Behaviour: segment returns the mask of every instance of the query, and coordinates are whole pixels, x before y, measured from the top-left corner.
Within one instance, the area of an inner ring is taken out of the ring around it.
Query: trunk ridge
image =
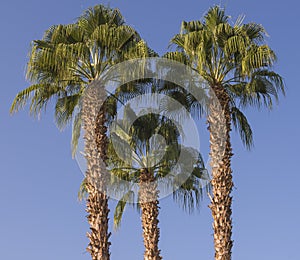
[[[106,94],[104,88],[91,87],[87,89],[83,102],[83,113],[82,117],[83,121],[85,145],[85,157],[87,161],[86,180],[86,188],[88,192],[87,206],[86,210],[88,214],[87,219],[90,226],[90,231],[87,235],[90,241],[87,250],[91,255],[93,260],[110,260],[110,244],[109,239],[111,234],[108,230],[109,213],[108,202],[108,197],[106,194],[106,188],[108,176],[105,163],[107,158],[106,151],[108,143],[106,133],[107,129],[105,125],[106,122],[105,111],[102,105],[101,98],[105,101]]]
[[[148,170],[144,169],[141,174],[140,181],[140,190],[139,195],[140,203],[142,214],[141,218],[142,222],[143,236],[145,250],[144,255],[144,260],[161,260],[160,251],[158,248],[159,237],[160,235],[160,230],[158,226],[159,220],[158,221],[159,208],[158,193],[157,187],[154,176]]]
[[[213,196],[210,207],[213,219],[215,255],[215,260],[230,260],[233,243],[231,238],[232,234],[232,221],[231,217],[232,213],[231,207],[232,201],[231,193],[233,185],[232,176],[231,163],[232,151],[230,139],[231,123],[231,118],[229,102],[229,98],[225,90],[220,86],[213,86],[214,93],[210,93],[216,96],[219,103],[219,105],[212,101],[210,105],[210,113],[208,117],[210,136],[210,152],[212,175],[212,179],[211,183],[213,188]]]

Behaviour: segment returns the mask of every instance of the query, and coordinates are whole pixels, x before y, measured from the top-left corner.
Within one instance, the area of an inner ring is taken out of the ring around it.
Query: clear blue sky
[[[83,0],[21,1],[11,0],[1,2],[1,14],[0,18],[1,30],[1,61],[0,65],[1,81],[0,109],[1,131],[0,139],[1,177],[0,200],[0,259],[86,260],[91,258],[84,250],[88,242],[85,234],[88,229],[85,217],[84,204],[77,201],[77,191],[83,177],[75,161],[71,159],[70,144],[71,128],[63,132],[59,132],[53,122],[53,109],[49,106],[47,112],[39,121],[29,117],[27,109],[11,117],[7,111],[16,93],[29,85],[24,78],[25,65],[31,40],[41,38],[44,31],[53,24],[73,22],[86,8],[103,2]],[[255,147],[250,153],[244,149],[236,134],[233,135],[234,156],[233,160],[234,180],[235,184],[233,206],[233,237],[235,241],[233,249],[233,259],[240,260],[264,259],[269,260],[299,260],[300,173],[297,164],[300,160],[299,145],[300,121],[298,100],[300,96],[299,79],[299,3],[290,0],[282,1],[238,1],[228,0],[221,3],[227,6],[227,13],[235,18],[242,13],[246,15],[246,21],[253,21],[263,24],[270,35],[268,42],[277,53],[279,58],[277,69],[285,79],[287,87],[287,96],[273,112],[248,110],[247,114],[255,133]],[[170,0],[156,1],[131,0],[129,1],[110,1],[111,6],[120,8],[128,23],[136,28],[152,47],[161,54],[165,52],[170,38],[179,31],[181,20],[199,19],[210,6],[219,3],[214,1]],[[174,203],[170,197],[161,201],[161,211],[160,218],[162,254],[165,260],[199,259],[208,260],[213,259],[213,244],[210,212],[207,206],[208,200],[204,200],[200,213],[189,216]],[[126,259],[135,260],[142,260],[143,248],[140,223],[138,213],[128,207],[120,230],[112,234],[112,260]]]

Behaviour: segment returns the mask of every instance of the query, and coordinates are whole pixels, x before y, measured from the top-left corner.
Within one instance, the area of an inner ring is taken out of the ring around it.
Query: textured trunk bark
[[[90,225],[90,231],[87,235],[90,241],[87,250],[91,255],[93,260],[110,260],[110,255],[109,249],[110,245],[109,238],[111,234],[108,231],[108,216],[109,212],[108,203],[108,198],[106,194],[106,187],[108,174],[107,173],[105,164],[106,156],[107,141],[105,121],[105,112],[101,107],[100,97],[101,98],[105,99],[105,90],[97,88],[88,88],[83,101],[83,121],[85,145],[85,155],[87,163],[86,179],[87,183],[86,187],[88,192],[87,206],[86,210],[88,214],[87,218]]]
[[[210,207],[212,214],[213,220],[215,255],[215,260],[231,260],[231,250],[234,242],[231,240],[232,230],[232,221],[231,216],[232,212],[231,208],[232,200],[231,193],[233,185],[232,176],[231,163],[232,151],[230,139],[231,123],[231,117],[229,103],[229,98],[224,89],[220,86],[212,86],[214,93],[218,100],[218,102],[212,101],[210,105],[210,113],[208,117],[210,136],[210,152],[212,175],[212,179],[211,183],[213,188],[213,196]]]
[[[157,186],[154,181],[154,177],[148,170],[144,169],[141,174],[140,181],[140,189],[139,196],[142,214],[141,218],[142,222],[143,236],[145,250],[144,255],[144,260],[159,260],[163,258],[160,255],[160,251],[158,247],[160,232],[158,225],[159,221],[158,219],[159,209],[158,193]]]
[[[110,244],[109,240],[110,234],[108,231],[108,216],[109,212],[108,205],[108,201],[107,197],[103,192],[99,192],[92,184],[88,183],[87,188],[89,195],[87,201],[87,208],[86,210],[88,214],[87,218],[90,225],[90,231],[87,235],[90,241],[87,250],[91,255],[93,260],[109,260],[110,258],[109,248]]]

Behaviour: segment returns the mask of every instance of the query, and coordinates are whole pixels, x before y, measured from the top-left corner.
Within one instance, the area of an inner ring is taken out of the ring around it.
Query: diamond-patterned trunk
[[[160,232],[158,225],[159,221],[158,219],[159,209],[158,192],[156,183],[153,174],[146,169],[143,169],[141,173],[140,182],[140,190],[139,195],[141,210],[142,215],[141,216],[143,233],[144,247],[145,248],[144,255],[144,260],[161,260],[160,251],[158,247]]]
[[[231,216],[232,212],[231,208],[232,200],[231,193],[233,185],[232,176],[231,163],[232,151],[230,139],[231,123],[231,117],[229,103],[229,98],[225,90],[220,86],[212,86],[214,93],[210,94],[216,96],[218,102],[212,101],[209,108],[210,112],[208,119],[210,135],[210,152],[212,175],[212,180],[213,196],[210,207],[213,218],[214,239],[215,255],[215,260],[231,260],[231,250],[234,242],[231,240],[232,230],[232,221]]]
[[[86,210],[88,214],[87,218],[90,226],[90,231],[87,235],[90,241],[87,250],[91,254],[92,260],[110,260],[110,254],[109,250],[110,244],[109,240],[110,234],[108,231],[108,216],[109,212],[108,203],[108,198],[106,194],[106,184],[108,175],[105,164],[106,157],[107,141],[105,121],[106,122],[104,109],[101,105],[101,99],[105,100],[106,93],[103,88],[90,87],[85,94],[83,102],[82,114],[85,144],[85,157],[87,162],[86,179],[87,183],[86,187],[88,192],[87,206]]]

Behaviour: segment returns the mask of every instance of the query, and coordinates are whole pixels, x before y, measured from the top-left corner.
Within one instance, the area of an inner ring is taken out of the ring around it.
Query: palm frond
[[[204,22],[206,27],[213,32],[217,25],[218,25],[222,23],[226,23],[227,22],[229,18],[225,13],[225,9],[224,9],[219,6],[215,6],[211,8],[210,8],[205,16]]]
[[[81,132],[82,125],[82,121],[81,119],[82,115],[80,109],[77,114],[74,117],[73,126],[72,131],[71,144],[72,157],[74,158],[78,148],[78,144]]]
[[[81,182],[80,187],[78,193],[78,197],[79,201],[81,201],[87,197],[88,193],[86,186],[87,182],[86,184],[86,179],[85,179]]]
[[[272,108],[274,101],[278,102],[280,93],[285,94],[283,78],[278,74],[271,70],[277,60],[275,52],[267,45],[264,40],[267,33],[261,24],[251,23],[244,24],[244,16],[239,16],[233,25],[229,20],[230,17],[225,14],[225,10],[218,6],[211,7],[205,16],[203,21],[182,22],[180,33],[175,35],[171,41],[177,47],[180,54],[172,55],[168,54],[172,59],[182,57],[189,61],[189,65],[200,74],[209,86],[220,85],[226,90],[231,105],[233,109],[233,119],[240,134],[243,142],[249,148],[252,144],[252,131],[246,119],[240,110],[236,111],[237,107],[242,108],[250,106]],[[196,107],[197,110],[202,107]]]
[[[163,58],[170,59],[170,60],[179,62],[186,65],[189,64],[189,60],[187,56],[182,52],[169,52],[165,53],[162,57]]]
[[[243,75],[249,76],[256,70],[254,69],[259,69],[265,67],[271,67],[275,63],[277,59],[275,53],[266,45],[256,46],[258,45],[252,45],[250,49],[248,50],[246,55],[243,58],[241,62],[242,67],[242,71],[241,71]]]
[[[231,115],[233,124],[235,128],[239,133],[242,141],[248,150],[249,149],[253,146],[253,135],[252,130],[245,115],[236,107],[232,107],[231,110]]]
[[[264,36],[267,35],[267,34],[263,26],[259,24],[253,23],[249,23],[247,24],[241,25],[243,29],[243,31],[245,31],[247,35],[250,39],[255,41],[258,44],[262,43],[264,40]]]
[[[10,109],[10,113],[15,113],[17,112],[25,106],[27,102],[31,97],[34,93],[36,91],[40,89],[48,88],[49,86],[49,84],[41,83],[40,84],[36,84],[32,85],[25,89],[19,92],[14,99]]]
[[[198,31],[203,29],[203,23],[202,25],[201,21],[196,20],[194,21],[187,21],[189,22],[183,21],[181,25],[180,33],[183,34],[195,31]]]
[[[76,95],[62,97],[57,100],[55,107],[55,120],[57,125],[59,129],[63,130],[66,126],[72,119],[75,109],[79,104],[79,103],[81,96],[80,94],[74,94]]]
[[[114,211],[114,228],[117,229],[120,227],[122,218],[125,208],[126,205],[131,201],[131,202],[134,201],[134,192],[130,190],[128,192],[123,195],[123,196],[118,202]]]

